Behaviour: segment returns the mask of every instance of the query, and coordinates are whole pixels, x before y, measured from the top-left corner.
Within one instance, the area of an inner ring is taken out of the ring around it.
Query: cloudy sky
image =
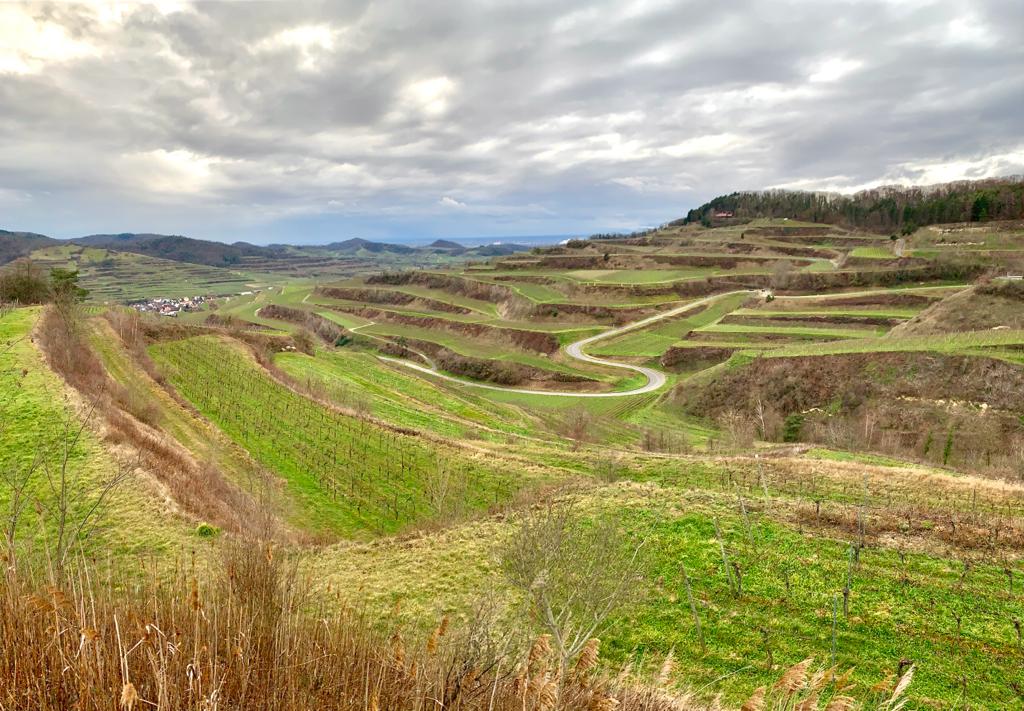
[[[0,226],[70,237],[93,232],[152,231],[226,240],[321,242],[358,236],[374,239],[588,233],[658,224],[721,192],[777,186],[844,190],[890,182],[923,183],[1024,172],[1024,3],[1020,0],[758,0],[591,2],[538,0],[289,2],[116,3],[0,3]]]

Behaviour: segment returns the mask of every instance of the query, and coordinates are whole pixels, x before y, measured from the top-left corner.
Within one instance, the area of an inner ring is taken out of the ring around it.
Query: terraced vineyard
[[[252,454],[256,460],[286,478],[289,495],[299,500],[306,513],[308,529],[320,533],[356,535],[361,532],[386,533],[396,531],[436,513],[425,495],[424,478],[445,467],[457,467],[474,481],[467,504],[476,508],[500,503],[514,493],[520,483],[469,457],[423,444],[412,435],[337,412],[274,382],[236,347],[207,336],[159,344],[152,349],[155,359],[166,367],[171,383],[217,426]]]
[[[91,292],[91,297],[94,301],[121,303],[154,296],[171,297],[236,294],[267,283],[268,277],[257,273],[177,262],[148,256],[88,247],[69,246],[49,248],[35,252],[31,258],[45,268],[59,267],[79,270],[82,285]]]
[[[438,643],[438,623],[552,634],[541,614],[520,611],[559,572],[549,566],[524,588],[509,574],[509,542],[523,539],[543,512],[572,509],[578,536],[597,529],[644,546],[629,586],[638,596],[612,613],[600,633],[603,671],[630,666],[636,684],[667,675],[665,685],[734,707],[810,655],[822,681],[831,667],[852,668],[843,691],[824,682],[829,700],[850,692],[871,708],[884,703],[910,664],[915,669],[905,708],[1016,708],[1024,685],[1020,617],[1024,566],[1024,289],[1014,277],[1024,228],[997,224],[955,245],[958,227],[927,228],[899,238],[795,220],[723,218],[718,225],[671,224],[645,234],[586,240],[469,263],[414,270],[375,268],[347,277],[323,264],[321,277],[287,278],[280,269],[255,292],[252,273],[122,257],[116,275],[96,266],[106,258],[93,248],[48,252],[54,266],[76,259],[98,300],[223,283],[224,295],[207,311],[160,319],[94,303],[74,313],[76,328],[56,331],[40,309],[0,309],[0,375],[6,428],[0,428],[5,470],[25,468],[24,445],[46,449],[51,473],[60,459],[60,417],[90,424],[73,457],[86,481],[138,448],[140,485],[119,492],[83,549],[149,555],[154,572],[183,569],[170,551],[196,549],[200,568],[256,528],[262,556],[283,556],[310,585],[323,619],[358,608],[377,621],[395,651]],[[55,530],[52,486],[44,476],[33,489],[41,513],[24,535]],[[172,476],[180,469],[208,496],[201,501]],[[601,587],[603,574],[595,567],[575,590]],[[582,567],[600,544],[592,541],[571,554]],[[559,544],[567,529],[536,545]],[[492,604],[496,622],[479,617]]]

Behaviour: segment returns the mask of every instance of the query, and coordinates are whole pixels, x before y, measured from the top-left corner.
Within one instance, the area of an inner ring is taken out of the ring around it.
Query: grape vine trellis
[[[458,468],[471,484],[465,488],[466,505],[480,508],[507,498],[517,488],[512,478],[463,457],[449,463],[440,458],[435,449],[416,442],[416,438],[325,407],[280,385],[228,345],[206,336],[154,345],[153,356],[167,367],[169,381],[204,414],[262,463],[289,480],[289,492],[299,499],[311,517],[305,523],[311,528],[349,534],[361,530],[384,534],[439,513],[424,483],[437,470]]]

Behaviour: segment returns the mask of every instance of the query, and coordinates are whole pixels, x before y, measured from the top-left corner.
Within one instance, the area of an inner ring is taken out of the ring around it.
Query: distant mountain
[[[104,234],[92,235],[72,240],[73,243],[88,246],[108,248],[176,261],[219,267],[233,266],[240,263],[244,257],[271,258],[279,258],[284,255],[282,250],[275,248],[258,246],[243,242],[228,244],[173,235],[166,235],[143,233]]]
[[[414,253],[417,249],[405,245],[401,245],[375,242],[359,238],[354,238],[339,242],[331,243],[324,246],[325,249],[345,253],[356,253],[361,250],[372,253],[376,253],[389,252],[399,254],[407,254]]]
[[[120,248],[168,237],[183,237],[175,235],[167,235],[151,233],[121,233],[119,234],[94,234],[72,239],[75,243],[86,246]]]
[[[60,244],[59,240],[40,234],[29,232],[20,232],[0,230],[0,264],[4,264],[28,255],[34,250]]]
[[[217,267],[232,267],[254,259],[285,260],[301,260],[313,253],[323,256],[324,251],[338,255],[378,254],[468,257],[486,257],[503,256],[530,250],[527,246],[512,244],[493,244],[474,247],[466,247],[450,240],[439,239],[424,247],[418,247],[354,238],[321,246],[276,244],[267,246],[259,246],[244,242],[229,244],[174,235],[145,233],[92,234],[70,240],[59,240],[40,234],[0,230],[0,265],[26,255],[34,250],[64,244],[72,244],[144,255],[175,261]]]
[[[850,195],[834,193],[780,190],[752,192],[737,192],[717,197],[688,213],[686,217],[672,224],[700,222],[709,225],[712,219],[727,216],[729,220],[737,222],[759,218],[785,218],[868,230],[881,233],[910,232],[928,224],[1024,219],[1024,177],[1010,177],[971,181],[961,181],[923,187],[887,186],[863,191]]]
[[[466,252],[466,254],[470,254],[482,257],[507,256],[516,253],[529,251],[532,247],[516,244],[492,244],[490,245],[482,245]]]
[[[426,248],[430,249],[455,251],[459,252],[466,251],[466,247],[455,242],[448,240],[438,239],[426,246]]]

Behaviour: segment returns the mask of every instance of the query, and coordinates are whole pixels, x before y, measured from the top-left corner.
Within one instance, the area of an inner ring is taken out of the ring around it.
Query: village
[[[191,297],[167,298],[155,298],[130,304],[130,306],[140,312],[153,313],[160,315],[174,317],[183,312],[189,312],[201,310],[208,300],[207,296],[195,296]]]

